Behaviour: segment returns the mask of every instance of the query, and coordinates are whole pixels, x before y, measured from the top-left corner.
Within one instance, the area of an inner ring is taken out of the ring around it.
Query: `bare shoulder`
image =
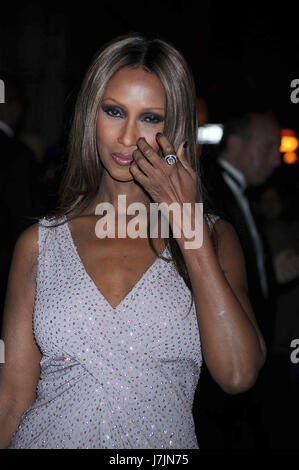
[[[232,242],[237,240],[239,243],[239,239],[237,233],[235,229],[231,223],[223,219],[219,218],[215,222],[213,226],[213,230],[216,232],[217,236],[220,240],[231,241],[233,241]]]
[[[217,252],[216,252],[218,261],[224,273],[234,277],[236,282],[237,281],[247,287],[247,281],[245,260],[244,255],[237,232],[231,223],[222,219],[218,219],[214,224],[213,228],[217,241]]]
[[[33,277],[36,273],[37,264],[39,247],[38,246],[38,223],[35,223],[23,231],[19,236],[16,242],[14,250],[14,257],[18,262],[23,264],[23,266],[26,266],[27,274]]]
[[[40,371],[40,365],[41,353],[34,337],[33,330],[33,315],[36,290],[36,279],[35,268],[38,257],[38,222],[29,227],[20,234],[16,242],[9,273],[3,315],[2,336],[5,346],[5,362],[1,368],[0,385],[1,406],[11,410],[14,415],[20,415],[35,401],[35,392]]]
[[[17,243],[22,244],[22,245],[32,249],[37,249],[38,243],[38,223],[34,223],[36,224],[31,225],[20,234],[17,240]]]

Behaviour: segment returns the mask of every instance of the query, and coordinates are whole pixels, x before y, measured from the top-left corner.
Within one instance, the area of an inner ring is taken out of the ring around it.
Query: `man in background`
[[[234,227],[239,237],[243,251],[246,265],[248,289],[248,294],[256,318],[265,340],[268,352],[267,361],[254,387],[245,393],[235,396],[226,395],[215,383],[204,366],[199,386],[200,393],[199,406],[199,421],[202,431],[199,436],[206,437],[206,447],[233,448],[262,448],[267,446],[267,433],[264,428],[263,415],[264,405],[269,392],[272,361],[272,351],[275,321],[277,284],[270,252],[259,225],[250,191],[254,193],[254,189],[265,182],[281,163],[280,146],[281,139],[280,126],[273,117],[267,114],[250,113],[230,121],[224,127],[222,139],[217,150],[217,160],[202,156],[202,172],[209,196],[218,210]]]
[[[254,206],[254,199],[250,194],[254,193],[254,189],[264,183],[281,163],[280,147],[281,137],[279,125],[271,115],[264,114],[250,113],[237,120],[225,124],[223,136],[218,149],[218,158],[216,167],[217,181],[220,185],[214,191],[217,200],[235,228],[239,236],[246,262],[249,297],[251,301],[257,320],[266,340],[271,341],[275,303],[276,281],[270,253],[258,221],[258,215]]]

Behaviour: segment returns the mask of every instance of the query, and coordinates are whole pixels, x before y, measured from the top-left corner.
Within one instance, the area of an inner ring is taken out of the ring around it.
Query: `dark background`
[[[291,102],[291,81],[299,77],[299,37],[298,18],[294,2],[224,2],[209,0],[200,2],[143,0],[128,2],[118,2],[110,0],[76,2],[48,1],[30,1],[17,4],[10,2],[1,3],[0,26],[0,73],[10,72],[18,77],[23,87],[27,105],[19,136],[32,148],[41,168],[41,190],[44,207],[48,209],[55,205],[57,185],[56,169],[65,157],[65,147],[75,99],[85,72],[94,55],[108,40],[129,32],[152,32],[173,43],[185,56],[194,73],[198,96],[206,101],[208,112],[208,123],[222,123],[237,114],[253,110],[272,111],[276,116],[282,128],[291,128],[299,134],[299,105]],[[294,399],[286,410],[287,395],[277,395],[275,413],[281,426],[277,439],[273,438],[273,447],[287,447],[290,438]],[[294,196],[290,210],[298,215],[297,201],[299,194],[299,163],[292,165],[282,164],[276,173],[276,180],[292,189]],[[284,443],[280,445],[285,429],[289,429]],[[276,411],[283,404],[281,412]]]
[[[25,88],[28,106],[23,131],[39,137],[43,152],[59,144],[64,135],[75,97],[87,67],[96,52],[108,40],[130,31],[155,32],[178,47],[186,57],[194,73],[199,96],[207,101],[210,122],[222,122],[237,112],[254,107],[271,108],[277,116],[282,126],[299,130],[298,115],[299,106],[290,102],[291,80],[299,77],[298,38],[298,21],[293,2],[270,3],[266,2],[240,2],[236,3],[207,0],[203,2],[189,2],[185,0],[116,2],[109,0],[97,2],[40,2],[30,1],[18,4],[7,2],[1,5],[0,30],[0,70],[14,72],[21,78]]]

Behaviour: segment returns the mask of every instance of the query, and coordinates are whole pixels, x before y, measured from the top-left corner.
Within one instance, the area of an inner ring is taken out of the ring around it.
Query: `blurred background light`
[[[223,133],[223,125],[219,124],[207,124],[198,128],[198,142],[202,144],[215,144],[219,143],[222,137]]]
[[[296,132],[291,129],[282,129],[281,134],[282,138],[281,139],[281,143],[280,152],[282,153],[289,152],[293,152],[298,148],[299,142]]]
[[[284,152],[283,159],[284,163],[289,164],[295,164],[298,160],[298,156],[296,152],[286,152],[285,154]]]

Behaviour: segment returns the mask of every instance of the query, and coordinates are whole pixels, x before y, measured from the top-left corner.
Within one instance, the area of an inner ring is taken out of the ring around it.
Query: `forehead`
[[[141,100],[141,102],[149,102],[150,106],[152,101],[159,102],[159,105],[163,104],[165,100],[165,94],[163,85],[157,76],[153,73],[148,72],[141,67],[125,67],[115,73],[108,83],[104,93],[104,97],[102,98],[110,97],[118,100],[130,102],[132,100]]]

